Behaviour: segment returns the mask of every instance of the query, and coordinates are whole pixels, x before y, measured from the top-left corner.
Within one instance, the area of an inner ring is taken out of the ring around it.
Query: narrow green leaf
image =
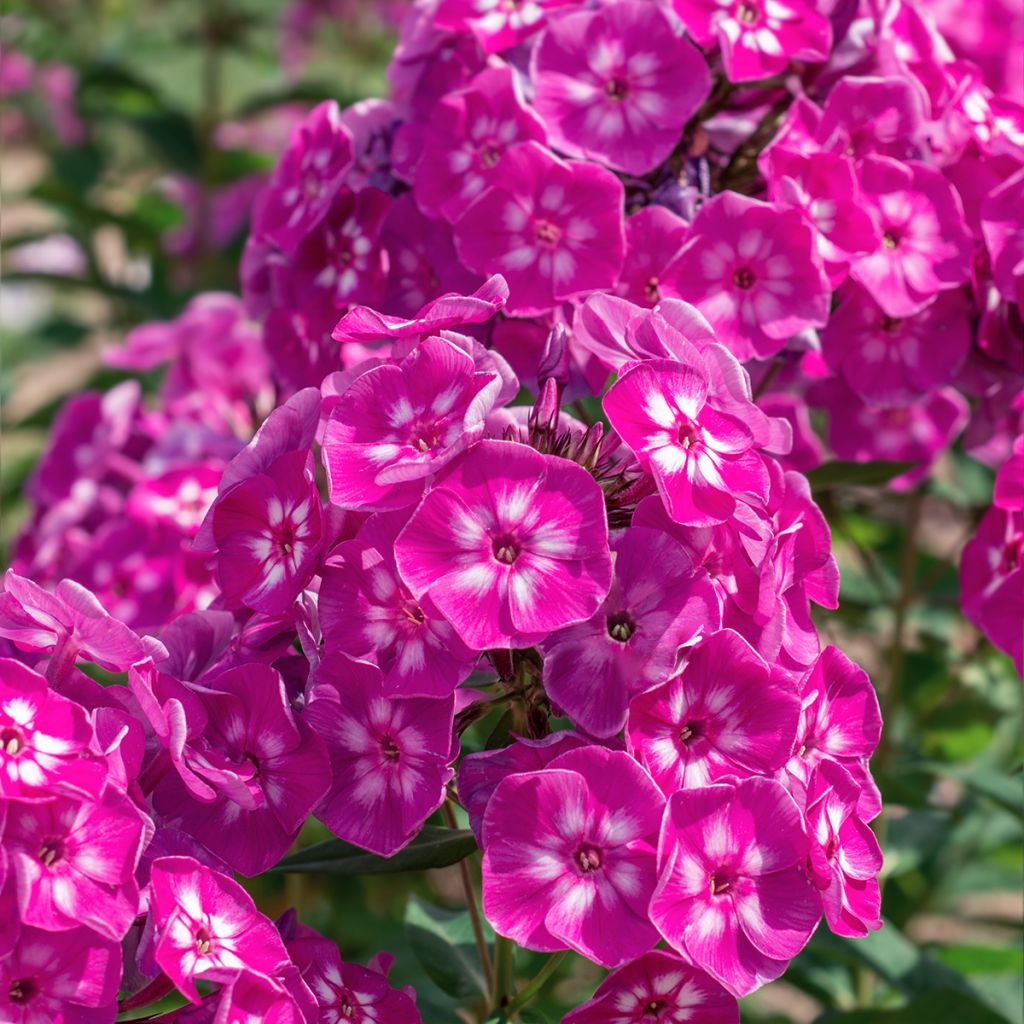
[[[839,486],[876,486],[885,484],[914,467],[914,462],[877,460],[872,462],[834,461],[826,463],[808,472],[807,477],[814,491],[826,490]]]
[[[406,935],[417,959],[435,984],[445,993],[459,999],[486,997],[487,990],[468,912],[449,910],[434,906],[413,895],[407,906],[405,916]]]
[[[309,873],[316,872],[347,875],[382,874],[442,867],[456,863],[477,849],[473,834],[467,830],[454,830],[437,826],[425,826],[421,833],[407,846],[387,859],[368,852],[339,839],[328,840],[314,845],[286,857],[271,870],[275,872]]]

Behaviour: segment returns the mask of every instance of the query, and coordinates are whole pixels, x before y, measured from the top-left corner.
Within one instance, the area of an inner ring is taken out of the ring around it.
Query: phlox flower
[[[483,274],[501,273],[508,282],[510,293],[507,309],[512,314],[529,315],[546,312],[561,301],[614,284],[621,270],[625,248],[623,221],[623,186],[610,172],[590,163],[562,161],[533,141],[506,152],[501,177],[488,187],[464,212],[455,225],[455,245],[460,258],[469,267]]]
[[[602,405],[613,427],[654,477],[672,520],[697,527],[727,520],[734,512],[738,500],[758,502],[767,498],[768,476],[751,426],[742,418],[746,407],[753,408],[749,401],[735,401],[712,387],[712,377],[706,360],[695,352],[688,363],[655,358],[638,364],[621,376],[605,395]]]
[[[492,647],[528,647],[553,630],[584,620],[593,615],[608,592],[612,575],[603,494],[591,475],[575,464],[510,441],[484,440],[474,446],[436,481],[395,542],[395,558],[401,576],[417,601],[427,595],[468,646],[476,650]]]
[[[444,802],[447,784],[455,772],[448,766],[457,751],[452,735],[454,698],[386,697],[381,672],[377,667],[339,653],[323,658],[304,718],[326,742],[334,779],[316,814],[338,837],[383,856],[390,856],[414,838],[428,816]]]
[[[179,990],[195,1003],[200,1002],[196,981],[200,979],[224,983],[231,981],[245,970],[269,976],[288,963],[288,956],[278,931],[256,908],[250,895],[231,878],[204,865],[190,857],[158,857],[151,866],[150,903],[155,933],[154,959]]]
[[[803,871],[809,847],[800,813],[790,794],[776,781],[757,777],[739,781],[677,791],[669,800],[658,848],[658,884],[650,905],[651,919],[671,946],[714,977],[735,996],[743,996],[783,974],[790,960],[806,945],[822,913],[821,899]]]
[[[655,5],[635,0],[619,0],[595,10],[569,14],[551,21],[533,53],[534,105],[549,129],[551,145],[572,157],[594,159],[634,176],[647,173],[667,158],[679,141],[683,127],[710,93],[711,80],[704,58],[686,38],[675,34],[668,16]]]
[[[823,760],[815,768],[808,787],[805,817],[810,840],[809,869],[811,880],[821,892],[827,923],[834,933],[850,937],[865,937],[869,931],[880,928],[880,892],[877,877],[884,861],[874,834],[858,816],[857,810],[861,792],[853,778],[837,761]]]
[[[133,877],[144,842],[148,838],[146,818],[126,796],[109,786],[101,798],[79,798],[60,795],[9,802],[2,826],[2,843],[16,891],[20,917],[25,924],[53,931],[66,931],[83,925],[109,940],[120,941],[132,923],[138,910],[138,888]]]
[[[544,143],[546,134],[543,123],[525,104],[518,78],[511,66],[501,65],[487,68],[475,77],[466,88],[442,98],[435,108],[427,125],[423,151],[416,169],[414,191],[417,203],[425,213],[452,221],[489,185],[503,177],[502,156],[513,146],[531,140]]]
[[[594,737],[610,737],[622,729],[630,697],[667,679],[674,669],[679,649],[718,629],[721,619],[720,605],[705,571],[695,566],[683,548],[673,538],[648,528],[633,527],[612,539],[615,574],[610,593],[593,617],[585,622],[553,633],[540,646],[544,656],[544,687],[551,700],[582,729]]]
[[[655,885],[654,846],[665,801],[646,773],[625,753],[592,746],[566,752],[541,771],[510,775],[498,784],[488,804],[483,827],[483,903],[486,916],[498,932],[526,948],[549,952],[568,947],[604,966],[616,967],[652,948],[658,937],[647,916],[647,905]]]
[[[0,798],[39,796],[46,790],[69,790],[98,795],[106,774],[102,761],[87,752],[94,733],[84,708],[49,688],[45,678],[14,659],[2,658],[0,662]]]
[[[328,651],[338,650],[355,658],[374,660],[384,673],[384,691],[389,696],[417,696],[448,697],[469,674],[477,655],[466,647],[447,621],[426,597],[417,603],[399,576],[394,554],[394,541],[410,516],[405,512],[375,514],[361,527],[356,537],[335,546],[325,564],[318,599],[319,621]]]
[[[959,291],[941,292],[918,314],[904,318],[888,316],[870,293],[855,285],[846,291],[822,334],[822,351],[828,363],[863,400],[878,405],[901,405],[948,383],[963,365],[971,345],[971,329],[968,304]]]
[[[421,496],[427,479],[473,442],[482,432],[484,420],[496,401],[501,382],[496,374],[477,371],[471,356],[449,341],[434,336],[420,343],[401,362],[376,366],[359,376],[332,405],[323,438],[323,453],[331,501],[339,506],[364,510],[400,508],[415,503]]]
[[[1024,212],[1024,169],[1021,169],[992,191],[983,203],[981,213],[981,227],[992,265],[993,279],[1001,295],[1008,301],[1024,306]]]
[[[800,710],[799,698],[787,679],[767,664],[742,637],[730,630],[723,630],[706,638],[693,650],[682,672],[663,684],[632,699],[626,729],[627,749],[648,771],[667,797],[679,789],[696,788],[729,776],[769,775],[783,766],[792,753]]]
[[[122,970],[121,947],[115,942],[101,938],[86,927],[57,932],[22,925],[18,940],[10,951],[0,957],[0,1018],[12,1024],[109,1024],[117,1014],[117,999]]]
[[[619,279],[614,289],[615,293],[641,306],[654,307],[662,297],[662,280],[665,270],[682,246],[688,230],[688,224],[666,207],[657,204],[643,207],[626,219],[626,256]]]
[[[962,204],[954,188],[937,169],[917,161],[902,162],[883,156],[868,156],[861,162],[858,172],[865,205],[873,219],[877,235],[873,251],[852,261],[850,276],[872,294],[887,315],[905,318],[921,311],[938,292],[960,286],[968,280],[973,244],[964,220]]]
[[[723,63],[731,81],[740,82],[764,78],[784,71],[792,60],[825,61],[832,46],[832,32],[829,19],[806,0],[673,0],[673,7],[688,30],[702,47],[711,49],[716,43],[722,47]]]
[[[711,978],[672,952],[654,950],[615,970],[604,979],[591,999],[563,1017],[563,1024],[739,1024],[739,1009],[735,998]]]
[[[488,54],[494,53],[510,47],[538,31],[545,24],[549,10],[572,2],[572,0],[441,0],[435,15],[436,24],[444,29],[470,30]]]
[[[755,200],[728,190],[715,196],[702,206],[692,224],[684,247],[665,271],[664,293],[692,302],[706,316],[720,339],[738,359],[765,358],[782,350],[792,336],[809,327],[823,327],[828,319],[831,291],[816,244],[815,233],[797,210]]]

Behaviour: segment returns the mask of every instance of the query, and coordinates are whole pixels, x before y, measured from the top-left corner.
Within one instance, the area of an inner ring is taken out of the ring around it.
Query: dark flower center
[[[296,531],[294,525],[289,521],[285,521],[278,526],[275,535],[276,544],[279,551],[282,556],[289,556],[293,553],[296,536]]]
[[[512,565],[520,555],[521,551],[520,546],[511,534],[501,534],[493,538],[492,548],[495,559],[503,564]]]
[[[547,220],[542,219],[535,221],[535,233],[537,241],[542,244],[553,246],[558,242],[561,236],[561,231],[559,227]]]
[[[440,439],[436,424],[428,423],[430,424],[422,424],[413,431],[410,440],[411,445],[422,453],[429,452],[440,445]]]
[[[660,298],[660,280],[653,275],[647,282],[644,289],[644,294],[648,301],[657,302]]]
[[[613,639],[622,643],[626,643],[636,631],[636,623],[627,612],[619,612],[608,616],[607,621],[608,633]]]
[[[628,96],[629,92],[628,83],[619,77],[613,77],[607,81],[605,88],[606,95],[612,100],[621,102]]]
[[[894,250],[898,247],[900,240],[899,233],[894,229],[891,228],[884,233],[882,240],[884,247],[890,250]]]
[[[389,735],[385,735],[381,741],[381,751],[386,760],[393,762],[398,762],[401,755],[400,749],[394,739]]]
[[[503,153],[501,148],[492,142],[489,142],[482,146],[479,152],[479,158],[483,167],[487,169],[493,168],[502,157]]]
[[[591,846],[583,846],[577,852],[575,856],[576,863],[581,871],[586,874],[600,869],[602,862],[601,851]]]
[[[903,323],[903,319],[884,315],[881,323],[882,329],[888,333],[896,333],[900,328]]]
[[[196,932],[195,941],[196,951],[201,955],[205,955],[209,953],[212,947],[212,937],[206,926],[200,926]]]
[[[38,859],[45,867],[51,867],[63,859],[65,852],[64,842],[59,838],[46,838],[42,843],[38,852]]]
[[[834,861],[838,854],[838,843],[837,838],[833,835],[829,840],[826,846],[825,853],[826,860],[830,863]]]
[[[734,285],[743,290],[747,290],[751,288],[755,282],[756,278],[752,270],[748,267],[740,267],[734,271],[733,278]]]
[[[754,24],[759,18],[759,9],[753,4],[745,0],[739,4],[736,10],[736,16],[738,20],[745,24],[750,25]]]
[[[34,979],[28,978],[14,979],[10,984],[8,998],[10,1002],[18,1004],[25,1004],[37,994],[38,990],[38,985]]]
[[[710,893],[712,896],[723,895],[729,892],[733,883],[733,879],[724,871],[718,871],[710,876],[709,883]]]
[[[25,746],[24,738],[20,730],[12,726],[0,730],[0,751],[11,756],[16,756],[21,753]]]
[[[667,1002],[663,999],[651,999],[644,1007],[642,1013],[643,1017],[657,1020],[660,1016],[661,1012],[667,1007]]]
[[[701,735],[700,723],[695,721],[691,721],[684,724],[680,731],[679,736],[680,741],[685,744],[691,740]]]
[[[1018,537],[1011,541],[1004,547],[999,569],[1001,574],[1007,575],[1017,570],[1022,565],[1022,555],[1024,555],[1024,538]]]
[[[677,441],[680,446],[688,450],[692,447],[700,440],[701,434],[700,428],[696,422],[685,418],[679,425],[677,435]]]
[[[425,620],[425,616],[421,608],[417,605],[406,605],[402,607],[402,612],[409,621],[416,625],[421,625]]]

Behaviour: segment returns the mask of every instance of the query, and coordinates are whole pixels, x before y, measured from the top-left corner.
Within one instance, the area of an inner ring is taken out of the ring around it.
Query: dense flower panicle
[[[616,967],[654,947],[658,935],[647,916],[647,905],[655,886],[655,845],[665,800],[643,770],[626,753],[590,746],[562,753],[541,771],[510,775],[500,782],[489,799],[483,825],[483,910],[497,931],[527,948],[546,951],[570,948],[605,966]]]
[[[558,457],[544,455],[515,442],[483,440],[450,467],[423,500],[395,542],[395,557],[401,577],[417,600],[427,596],[470,648],[480,650],[491,647],[529,647],[555,629],[585,620],[595,612],[609,590],[612,575],[604,501],[599,487],[585,470]],[[502,466],[502,476],[494,479],[491,472],[494,465]]]
[[[655,949],[610,973],[599,986],[592,999],[566,1015],[563,1024],[648,1024],[652,1020],[669,1024],[686,1024],[689,1020],[704,1024],[739,1024],[739,1009],[735,998],[712,979],[672,952]]]

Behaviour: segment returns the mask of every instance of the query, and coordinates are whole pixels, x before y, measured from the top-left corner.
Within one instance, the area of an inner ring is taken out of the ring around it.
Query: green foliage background
[[[75,101],[89,136],[78,146],[60,145],[38,94],[15,96],[8,104],[27,118],[32,131],[3,151],[5,308],[1,322],[0,499],[3,541],[9,541],[25,513],[19,495],[61,401],[68,393],[120,379],[97,360],[101,345],[138,322],[177,315],[193,293],[214,288],[236,289],[241,236],[223,248],[202,245],[183,267],[161,249],[161,234],[182,222],[183,212],[161,190],[166,174],[186,173],[207,193],[273,163],[272,156],[213,145],[216,127],[291,100],[354,99],[384,95],[393,31],[373,5],[350,0],[346,19],[322,24],[302,78],[286,80],[277,57],[279,0],[8,0],[0,26],[0,39],[41,62],[64,61],[80,76]],[[842,940],[821,929],[782,980],[743,1002],[744,1020],[793,1024],[816,1021],[844,1024],[1024,1024],[1022,929],[1022,687],[1008,660],[984,643],[958,612],[958,552],[991,499],[992,473],[955,451],[919,491],[898,497],[884,487],[894,468],[830,465],[812,474],[817,497],[828,517],[842,571],[841,609],[817,617],[822,634],[865,666],[878,687],[887,729],[874,765],[887,807],[876,825],[885,853],[883,930],[860,942]],[[335,850],[326,870],[277,872],[249,885],[271,917],[294,904],[303,920],[339,941],[345,959],[364,960],[384,948],[396,955],[393,979],[414,985],[427,1024],[480,1019],[488,1001],[458,864],[394,874]],[[552,1022],[592,993],[602,972],[573,955],[564,957],[518,1020]],[[86,255],[85,270],[71,279],[17,269],[17,250],[57,230],[73,237]],[[466,733],[466,748],[480,748],[507,727],[499,710]],[[513,969],[521,987],[542,970],[547,957],[520,951]],[[419,865],[446,862],[454,849],[449,838],[419,853]],[[27,325],[9,312],[27,294],[37,313]],[[302,848],[329,838],[314,822],[299,840]],[[143,280],[124,273],[134,262],[149,268]],[[479,885],[478,853],[463,862]]]

